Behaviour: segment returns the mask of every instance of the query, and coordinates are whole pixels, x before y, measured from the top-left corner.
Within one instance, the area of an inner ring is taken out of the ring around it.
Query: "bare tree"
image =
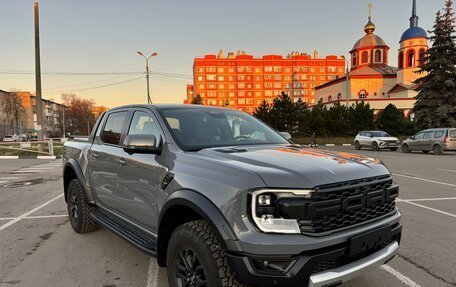
[[[7,125],[11,125],[14,133],[20,133],[19,127],[24,124],[25,120],[26,110],[23,104],[21,96],[17,92],[12,92],[4,98],[4,105],[3,109],[6,116]]]
[[[93,110],[95,106],[95,102],[90,99],[84,99],[74,94],[62,94],[62,101],[66,107],[65,112],[65,121],[66,131],[72,134],[77,135],[89,135],[91,129],[95,123],[95,117],[93,113]]]

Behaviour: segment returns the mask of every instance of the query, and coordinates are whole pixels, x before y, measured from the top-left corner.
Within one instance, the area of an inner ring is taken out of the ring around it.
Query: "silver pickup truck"
[[[167,267],[169,286],[224,286],[337,286],[392,259],[398,249],[401,237],[400,213],[395,204],[399,189],[386,167],[378,160],[357,155],[312,149],[291,143],[289,134],[276,132],[255,118],[242,112],[214,107],[174,105],[133,105],[113,109],[101,115],[88,139],[68,141],[64,147],[64,192],[71,224],[76,233],[92,232],[103,225],[146,253],[156,257],[160,266]]]

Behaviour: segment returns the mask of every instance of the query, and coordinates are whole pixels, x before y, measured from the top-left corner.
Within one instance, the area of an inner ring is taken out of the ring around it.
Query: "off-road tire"
[[[402,149],[401,147],[403,153],[410,153],[411,151],[408,145],[407,144],[403,144],[402,147]]]
[[[440,145],[436,144],[433,148],[433,151],[435,155],[441,155],[443,154],[442,147]]]
[[[375,151],[379,151],[380,149],[377,142],[373,142],[372,145],[372,150]]]
[[[71,225],[75,232],[82,234],[91,232],[97,230],[99,227],[92,217],[91,218],[91,213],[95,211],[95,207],[90,205],[87,203],[84,195],[84,191],[77,179],[74,179],[69,182],[67,193],[67,207],[69,218]],[[78,208],[75,212],[74,208]]]
[[[168,244],[167,253],[167,274],[170,287],[179,287],[177,275],[177,262],[181,252],[184,250],[190,249],[197,257],[199,262],[204,269],[204,273],[207,287],[248,287],[236,281],[225,256],[225,251],[220,244],[216,235],[207,222],[203,220],[199,220],[186,223],[176,228],[172,234]]]
[[[355,149],[357,150],[361,150],[361,146],[359,142],[357,140],[354,144]]]

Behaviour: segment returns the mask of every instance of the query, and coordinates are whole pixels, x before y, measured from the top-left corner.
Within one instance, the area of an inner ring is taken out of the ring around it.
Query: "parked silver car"
[[[439,155],[446,151],[456,151],[456,128],[439,128],[437,129],[430,129],[421,131],[415,135],[409,138],[402,143],[402,150],[404,153],[408,153],[412,151],[421,151],[424,153],[428,153],[433,150],[434,154]]]
[[[354,140],[355,149],[359,150],[363,147],[369,147],[376,151],[383,149],[389,149],[392,151],[396,151],[399,147],[400,142],[398,138],[390,136],[389,134],[383,131],[360,131]]]

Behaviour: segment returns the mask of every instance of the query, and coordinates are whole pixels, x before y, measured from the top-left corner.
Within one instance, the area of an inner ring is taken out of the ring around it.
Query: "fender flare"
[[[84,190],[84,195],[87,202],[87,203],[91,204],[95,204],[95,202],[90,186],[88,185],[84,175],[80,166],[78,163],[75,159],[71,158],[65,164],[63,170],[63,177],[64,177],[67,170],[67,169],[71,169],[73,171]],[[65,200],[65,202],[67,197],[66,195],[65,182],[65,178],[64,178],[63,185],[64,183]]]
[[[233,241],[238,241],[237,237],[225,217],[217,207],[207,198],[198,192],[191,190],[178,190],[170,195],[161,210],[159,218],[159,224],[161,224],[163,217],[168,209],[177,205],[182,205],[188,207],[200,215],[204,219],[212,225],[222,239],[226,242]]]

